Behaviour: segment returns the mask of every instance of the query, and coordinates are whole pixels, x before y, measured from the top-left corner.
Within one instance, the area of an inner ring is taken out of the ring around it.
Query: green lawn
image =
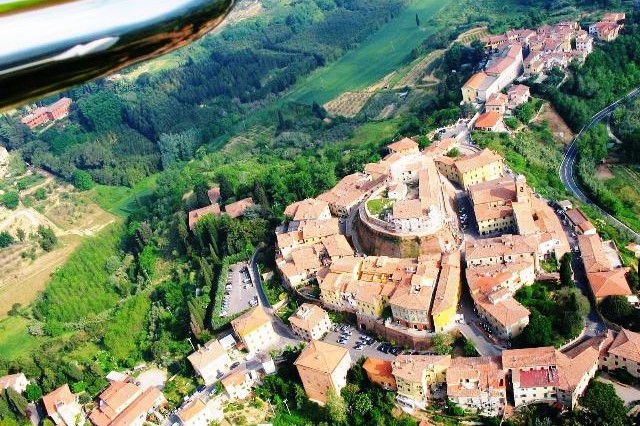
[[[0,322],[0,359],[7,360],[12,360],[28,354],[39,346],[45,339],[36,337],[29,335],[27,329],[29,321],[22,317],[8,317]]]
[[[429,36],[435,32],[437,28],[427,26],[426,22],[440,10],[450,4],[454,0],[414,0],[400,12],[397,17],[390,21],[373,34],[356,49],[346,53],[337,61],[319,69],[300,81],[283,99],[290,101],[295,101],[310,104],[314,101],[323,104],[346,91],[363,89],[371,85],[398,68],[406,61],[410,52]],[[416,13],[422,23],[419,28],[416,24]]]
[[[157,184],[157,175],[151,175],[142,180],[132,188],[120,186],[116,186],[98,185],[90,191],[89,195],[91,199],[104,209],[112,213],[122,217],[126,217],[135,210],[136,201],[150,195]]]
[[[345,145],[357,145],[376,144],[389,139],[396,135],[402,121],[401,117],[377,122],[368,122],[363,124],[355,129],[352,136],[347,140]]]
[[[367,208],[372,215],[378,216],[388,209],[392,207],[394,203],[394,201],[390,199],[386,198],[379,199],[372,199],[367,202]]]

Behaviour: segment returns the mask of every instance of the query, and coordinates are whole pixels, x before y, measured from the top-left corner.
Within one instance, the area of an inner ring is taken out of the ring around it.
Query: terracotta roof
[[[382,299],[382,294],[384,286],[383,284],[366,281],[356,281],[352,282],[346,291],[352,293],[355,299],[361,302],[371,304],[375,304]]]
[[[218,203],[190,211],[188,214],[188,223],[190,229],[194,229],[197,222],[201,217],[207,214],[210,214],[215,216],[220,214],[220,208]]]
[[[493,93],[487,100],[485,104],[487,106],[506,106],[508,102],[508,96],[502,93]]]
[[[556,365],[557,364],[555,348],[551,346],[543,347],[520,349],[514,349],[504,350],[502,353],[502,364],[505,369],[513,369],[531,367],[540,367]]]
[[[232,321],[232,325],[237,334],[241,336],[245,336],[256,330],[267,323],[271,323],[272,319],[266,309],[260,306],[256,306],[251,310]]]
[[[349,354],[348,349],[320,341],[313,340],[304,349],[294,363],[295,365],[305,367],[326,374],[332,374],[345,357],[349,359]]]
[[[483,71],[480,71],[472,76],[464,85],[463,88],[479,89],[483,84],[484,81],[490,77]]]
[[[187,422],[192,419],[196,417],[203,411],[207,409],[207,406],[199,397],[192,402],[188,404],[182,408],[176,413],[182,422]]]
[[[571,357],[561,354],[557,354],[559,375],[560,381],[558,385],[559,388],[566,391],[574,391],[583,378],[592,371],[597,366],[599,353],[594,347],[588,347]]]
[[[326,276],[319,284],[320,289],[322,290],[334,292],[338,291],[342,291],[347,284],[351,278],[344,274],[330,272]]]
[[[458,266],[454,266],[444,265],[441,270],[438,280],[431,313],[432,315],[436,315],[456,305],[458,301],[457,296],[459,291],[461,279],[461,270],[458,263]]]
[[[226,214],[232,218],[237,218],[243,215],[246,209],[250,207],[254,206],[253,198],[249,197],[224,206]]]
[[[305,271],[309,271],[316,270],[322,267],[322,264],[319,259],[319,255],[313,247],[307,246],[295,247],[291,252],[291,255],[293,262],[296,266],[298,270]]]
[[[514,299],[511,297],[501,300],[496,303],[492,303],[486,296],[480,295],[475,300],[477,304],[481,306],[484,310],[504,328],[508,328],[520,322],[525,318],[529,318],[530,311]]]
[[[392,143],[388,145],[388,148],[392,151],[398,152],[412,149],[416,149],[419,147],[418,143],[409,138],[405,137],[399,141]]]
[[[496,127],[502,118],[502,114],[496,111],[491,111],[482,114],[479,116],[475,124],[475,128],[478,129],[490,128],[492,129]]]
[[[111,426],[129,426],[138,418],[142,415],[146,415],[153,409],[156,402],[160,399],[164,399],[162,394],[156,387],[151,387],[146,390],[140,396],[121,413],[116,418],[111,424]]]
[[[589,231],[595,229],[595,228],[580,209],[570,209],[566,211],[567,217],[573,224],[579,228],[582,233],[588,232]]]
[[[112,382],[109,387],[100,394],[99,399],[101,400],[101,404],[93,410],[95,411],[99,411],[112,420],[113,420],[141,393],[142,389],[134,384],[127,382]]]
[[[532,235],[538,232],[538,229],[536,225],[533,217],[533,213],[530,205],[526,202],[512,202],[512,206],[515,220],[517,225],[519,235]]]
[[[385,175],[389,174],[389,166],[387,162],[385,161],[381,161],[377,163],[370,163],[366,164],[364,168],[364,172],[368,174],[376,174]]]
[[[626,16],[624,12],[610,12],[605,14],[601,20],[601,21],[606,22],[613,22],[615,23],[619,21],[623,20],[627,17]]]
[[[217,360],[222,356],[228,355],[226,351],[217,339],[212,339],[199,348],[194,352],[188,356],[188,359],[195,369],[202,369],[211,363]]]
[[[320,307],[309,303],[304,303],[298,308],[294,314],[289,317],[289,322],[301,329],[309,331],[316,327],[323,320],[328,318],[328,315],[326,311]]]
[[[57,411],[56,407],[60,404],[64,405],[73,403],[75,400],[75,396],[71,392],[68,384],[64,384],[55,390],[43,396],[43,403],[45,407],[46,413],[49,415],[55,414]]]
[[[415,199],[413,200],[400,200],[394,203],[393,208],[393,212],[392,214],[394,219],[410,219],[419,218],[425,215],[424,214],[422,208],[422,204],[420,200]]]
[[[493,207],[488,204],[484,204],[480,205],[474,205],[474,214],[476,218],[477,222],[483,222],[488,220],[492,220],[505,218],[510,217],[514,215],[513,208],[509,205],[499,206]]]
[[[354,251],[345,236],[340,234],[336,234],[322,239],[322,243],[330,257],[336,257],[353,256]]]
[[[407,381],[417,383],[422,382],[423,374],[424,370],[433,370],[435,366],[447,368],[451,365],[452,359],[450,355],[409,355],[401,354],[396,357],[392,364],[394,377],[399,377]]]
[[[609,271],[611,267],[610,261],[606,255],[602,241],[597,233],[590,235],[578,235],[578,242],[586,272]]]
[[[447,395],[450,397],[477,397],[484,393],[488,393],[494,396],[503,395],[506,390],[506,386],[505,373],[501,365],[500,357],[460,357],[452,359],[446,375],[447,385]]]
[[[479,153],[465,156],[455,161],[455,165],[458,170],[462,173],[469,172],[475,170],[493,163],[498,162],[502,163],[503,161],[502,157],[496,153],[488,149],[484,149]]]
[[[507,92],[509,98],[516,97],[524,96],[530,94],[530,89],[527,85],[518,84],[510,87]]]
[[[629,296],[633,294],[629,286],[626,278],[626,274],[629,270],[629,268],[619,268],[610,271],[594,272],[587,272],[587,276],[592,292],[596,298],[601,298],[609,296]]]
[[[335,218],[331,218],[327,220],[308,220],[301,223],[300,228],[302,235],[302,239],[307,240],[313,238],[321,238],[333,235],[336,235],[340,233],[339,223],[339,219]]]
[[[609,354],[616,355],[629,359],[637,363],[640,363],[640,334],[631,331],[623,328],[616,336],[608,350]]]
[[[311,198],[296,202],[288,206],[287,207],[284,212],[285,215],[294,218],[292,219],[298,221],[307,220],[317,220],[328,213],[329,207],[325,201],[324,201]]]
[[[220,189],[219,187],[214,187],[210,189],[209,189],[207,193],[209,199],[211,204],[215,204],[219,201],[221,196]]]
[[[516,199],[516,185],[514,179],[509,177],[504,177],[469,186],[468,190],[474,204],[505,203]]]
[[[531,241],[524,236],[506,234],[500,237],[480,239],[466,242],[466,256],[467,261],[477,259],[482,259],[492,257],[497,257],[509,255],[533,254],[537,253],[537,247],[533,245]]]
[[[247,374],[245,370],[238,370],[233,372],[226,377],[221,380],[222,384],[227,389],[232,386],[239,386],[245,383],[247,379]]]
[[[388,360],[370,357],[368,357],[365,361],[362,366],[365,371],[370,375],[388,377],[392,378],[392,362]]]
[[[430,311],[434,289],[434,287],[429,285],[419,286],[414,286],[410,284],[406,284],[404,285],[399,285],[389,301],[390,304],[409,310],[417,310]]]

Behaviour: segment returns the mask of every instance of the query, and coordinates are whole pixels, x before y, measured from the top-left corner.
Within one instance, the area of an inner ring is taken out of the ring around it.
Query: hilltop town
[[[390,416],[413,425],[446,424],[445,416],[456,416],[466,422],[500,422],[514,419],[523,408],[545,403],[565,415],[576,409],[598,374],[622,375],[630,381],[640,379],[640,334],[603,320],[598,308],[605,298],[620,297],[632,306],[638,305],[621,252],[613,238],[590,221],[588,211],[581,202],[547,198],[521,174],[514,172],[502,154],[474,143],[474,132],[515,133],[506,121],[521,107],[534,102],[526,81],[544,81],[554,69],[582,65],[596,44],[614,41],[625,24],[625,13],[609,13],[583,31],[577,22],[562,22],[533,29],[516,29],[482,39],[488,61],[478,64],[469,80],[461,88],[462,106],[470,105],[472,113],[426,135],[396,138],[384,147],[384,154],[346,173],[312,197],[286,201],[277,216],[259,217],[266,203],[257,184],[250,196],[227,197],[224,183],[199,180],[201,192],[180,194],[187,208],[175,215],[177,225],[162,237],[197,241],[184,251],[198,251],[204,286],[194,286],[196,272],[174,271],[190,306],[183,312],[156,305],[144,324],[150,328],[179,315],[187,316],[191,334],[182,343],[189,352],[183,367],[147,349],[158,365],[105,361],[113,369],[99,379],[97,398],[88,398],[84,381],[66,383],[43,395],[27,370],[0,377],[0,387],[10,404],[21,405],[23,393],[41,408],[28,411],[34,424],[113,426],[205,426],[213,424],[260,424],[276,416],[274,406],[288,415],[281,424],[297,424],[296,411],[303,407],[324,413],[343,406],[344,395],[362,395],[370,412],[376,403],[391,402]],[[250,231],[236,224],[256,218],[273,223],[272,244],[249,244],[219,260],[216,236],[221,222],[229,239]],[[54,125],[68,116],[72,101],[64,97],[53,104],[30,111],[20,121],[32,130]],[[541,327],[545,320],[531,302],[557,306],[568,331]],[[137,272],[141,286],[126,291],[147,297],[152,275],[142,267]],[[146,238],[144,226],[132,220],[130,233],[137,243]],[[206,257],[215,257],[221,269],[215,281]],[[268,252],[274,268],[265,271],[258,258]],[[111,280],[132,264],[131,258],[114,269]],[[204,314],[221,326],[205,330]],[[362,383],[369,385],[380,398],[373,402]],[[210,304],[194,307],[207,292]],[[547,344],[536,344],[544,331]],[[164,288],[166,298],[178,297]],[[146,246],[135,253],[143,258]],[[249,421],[241,411],[254,415]],[[188,384],[179,381],[190,374]]]

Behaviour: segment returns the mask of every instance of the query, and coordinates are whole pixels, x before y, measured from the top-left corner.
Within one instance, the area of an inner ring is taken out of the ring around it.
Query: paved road
[[[264,291],[262,279],[257,264],[257,256],[261,249],[260,246],[252,256],[249,262],[250,267],[249,270],[252,282],[255,284],[255,288],[258,298],[259,305],[263,306],[270,312],[273,317],[272,322],[274,329],[281,339],[280,344],[276,347],[283,347],[288,344],[295,345],[300,342],[300,338],[294,334],[291,330],[278,316],[273,313],[272,307]]]
[[[352,326],[351,329],[352,334],[349,338],[345,345],[341,345],[349,350],[349,352],[352,362],[355,363],[360,357],[371,357],[389,360],[391,361],[395,360],[396,356],[392,354],[379,351],[376,349],[383,343],[378,341],[369,346],[367,345],[363,346],[362,350],[354,350],[355,345],[359,340],[362,335],[363,335],[375,338],[375,336],[370,336],[363,332]],[[322,340],[328,343],[336,345],[340,345],[337,341],[340,333],[335,331],[330,331]]]
[[[260,249],[259,247],[254,253],[251,258],[249,263],[251,267],[249,268],[252,281],[254,283],[258,298],[259,304],[267,308],[271,308],[271,305],[268,300],[264,291],[263,287],[262,278],[259,271],[256,259]]]
[[[248,266],[248,262],[240,262],[229,266],[228,284],[230,282],[232,287],[229,291],[229,305],[227,311],[230,316],[244,311],[251,307],[250,306],[249,302],[255,298],[259,293],[255,283],[256,281],[255,274],[249,274],[252,275],[250,283],[245,283],[244,281],[247,275],[244,268]]]
[[[623,223],[605,211],[592,200],[581,190],[576,181],[574,176],[574,172],[578,154],[577,141],[583,133],[591,128],[610,115],[617,107],[623,101],[637,97],[640,93],[640,88],[638,88],[614,102],[593,116],[591,122],[582,128],[578,134],[576,135],[566,151],[562,162],[559,169],[560,178],[565,186],[575,197],[584,202],[591,205],[595,208],[614,226],[628,233],[632,236],[640,243],[640,235]]]

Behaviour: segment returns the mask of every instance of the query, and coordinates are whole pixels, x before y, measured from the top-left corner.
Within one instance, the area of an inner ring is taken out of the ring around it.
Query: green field
[[[12,360],[24,355],[28,354],[39,346],[47,338],[40,338],[29,335],[27,330],[28,324],[28,320],[21,317],[8,317],[0,322],[0,359],[7,360]]]
[[[283,99],[287,100],[310,104],[314,101],[323,104],[346,91],[363,89],[375,83],[402,65],[408,58],[410,52],[437,29],[426,24],[432,16],[454,0],[414,0],[403,9],[398,16],[386,24],[362,43],[357,49],[347,52],[337,61],[319,69],[306,78],[302,79]],[[416,24],[415,14],[419,16],[421,23],[420,28]]]
[[[112,213],[122,217],[126,217],[136,209],[138,200],[142,201],[143,198],[148,196],[152,193],[156,186],[157,174],[146,177],[143,179],[132,188],[120,186],[97,185],[90,191],[89,195],[92,200],[101,207]]]

